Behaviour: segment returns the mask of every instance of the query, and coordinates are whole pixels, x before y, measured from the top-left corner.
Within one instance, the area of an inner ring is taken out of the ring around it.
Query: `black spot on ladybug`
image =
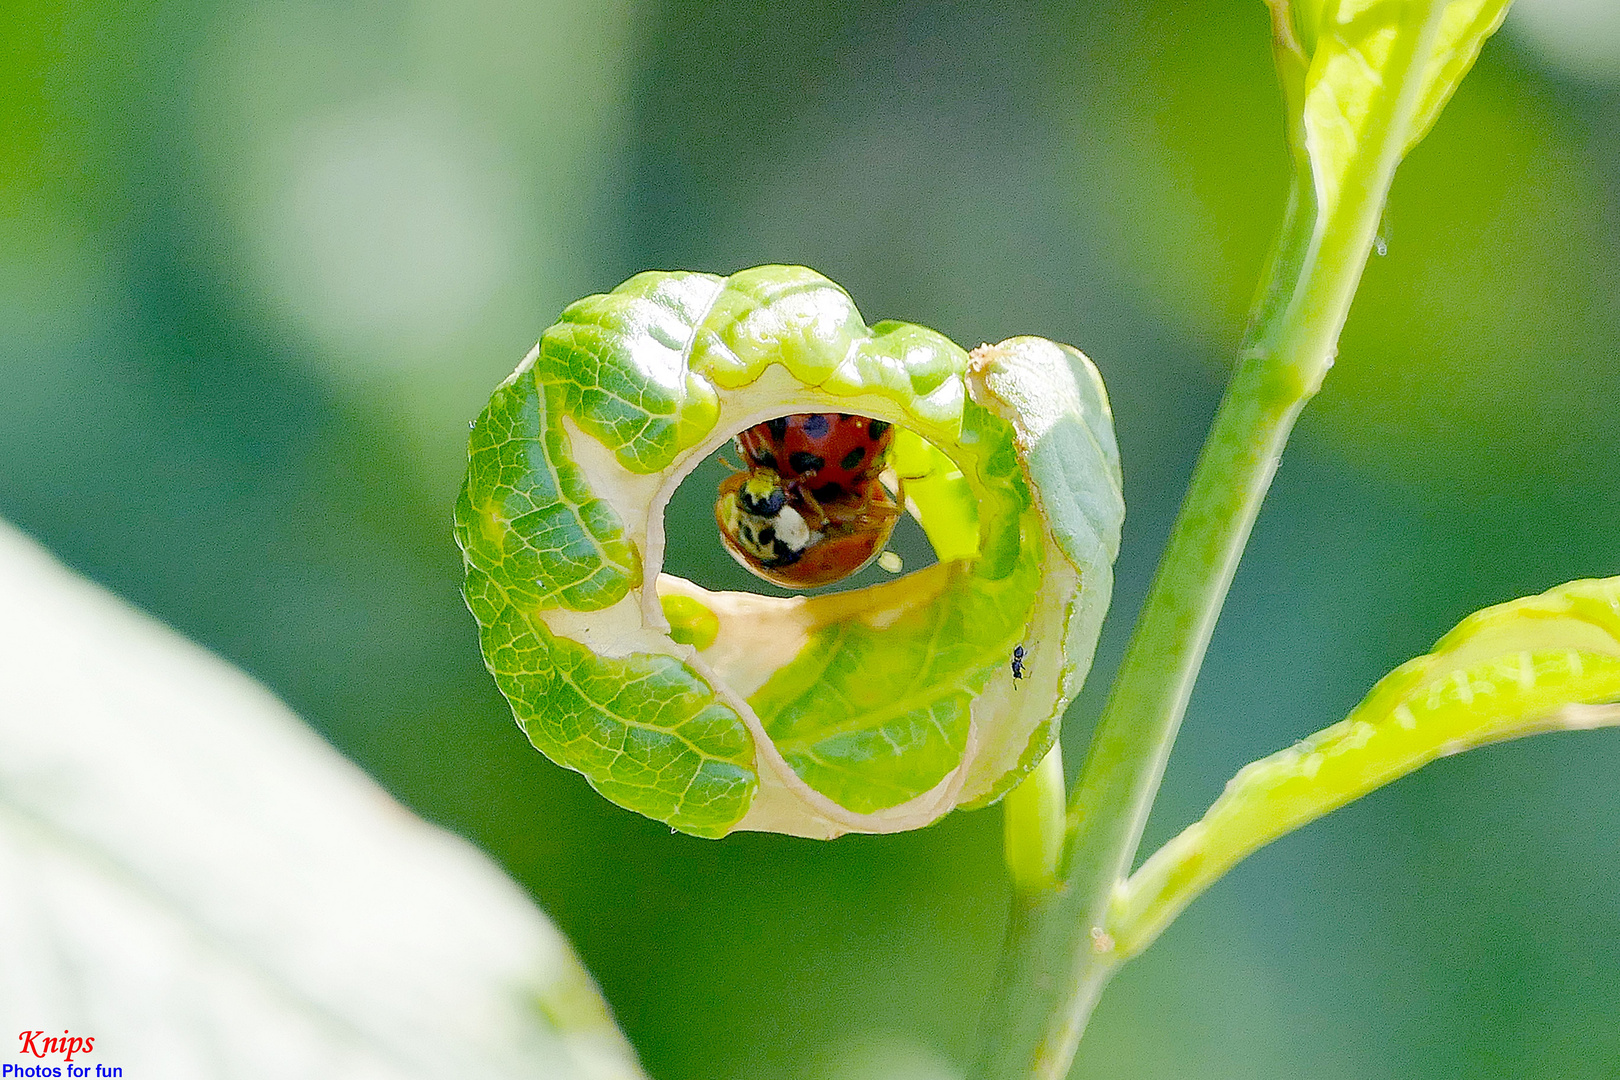
[[[813,490],[813,494],[817,500],[824,502],[834,501],[842,497],[845,493],[844,488],[838,483],[834,482],[822,485]]]
[[[873,419],[869,421],[868,430],[869,437],[875,441],[881,437],[891,426],[888,422]]]
[[[849,451],[840,462],[841,468],[845,470],[854,470],[865,458],[867,449],[863,446],[857,446]]]
[[[767,545],[773,544],[776,538],[775,531],[773,527],[768,526],[758,531],[758,539],[759,543]]]
[[[758,451],[754,456],[754,460],[757,466],[777,471],[777,463],[774,456],[770,451]]]
[[[771,568],[776,568],[790,565],[798,561],[802,553],[794,550],[787,545],[783,540],[777,539],[774,544],[772,557],[766,561],[766,565]]]
[[[829,428],[828,416],[818,413],[807,415],[801,426],[806,435],[812,438],[819,438],[824,436]]]
[[[802,475],[813,473],[821,469],[825,464],[824,459],[818,455],[805,451],[793,451],[789,458],[791,468],[796,472]]]
[[[853,418],[853,414],[843,413],[839,413],[840,420],[848,420]]]
[[[788,417],[778,417],[767,421],[766,420],[765,425],[772,438],[779,440],[785,436],[788,424]]]

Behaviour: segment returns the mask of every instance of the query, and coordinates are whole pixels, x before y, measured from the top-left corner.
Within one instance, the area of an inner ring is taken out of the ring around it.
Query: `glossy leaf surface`
[[[1402,155],[1416,145],[1431,128],[1447,100],[1473,64],[1483,44],[1505,18],[1509,0],[1270,0],[1274,16],[1275,50],[1291,116],[1290,124],[1308,156],[1317,205],[1329,209],[1339,203],[1344,185],[1359,183],[1375,163],[1366,146],[1369,134],[1395,109],[1393,95],[1403,88],[1385,78],[1393,56],[1398,49],[1420,49],[1416,68],[1423,74],[1404,89],[1412,98],[1413,109],[1399,148]],[[1424,31],[1432,12],[1437,22],[1431,34]]]
[[[1085,676],[1108,597],[1123,505],[1110,413],[1096,371],[1075,349],[1019,338],[969,354],[934,331],[896,321],[867,326],[843,290],[804,267],[761,267],[730,276],[650,272],[571,306],[493,399],[471,435],[468,478],[457,506],[457,537],[466,558],[466,598],[481,627],[485,660],[534,745],[617,803],[697,835],[718,836],[741,827],[819,836],[916,828],[959,805],[994,801],[1036,763],[1056,738],[1058,718]],[[711,591],[660,573],[664,506],[682,477],[737,432],[771,417],[819,410],[873,416],[901,427],[894,455],[912,508],[942,562],[917,574],[852,593],[783,599]],[[1021,643],[1032,675],[1014,687],[1008,659]]]
[[[1541,732],[1620,724],[1620,679],[1620,578],[1574,582],[1535,596],[1484,609],[1464,620],[1426,655],[1404,664],[1381,681],[1346,719],[1239,772],[1204,817],[1156,852],[1117,893],[1110,930],[1124,956],[1140,951],[1195,897],[1252,851],[1440,757],[1487,744]]]

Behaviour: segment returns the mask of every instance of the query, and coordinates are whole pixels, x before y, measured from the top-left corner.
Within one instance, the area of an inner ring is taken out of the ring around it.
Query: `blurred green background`
[[[1098,362],[1113,396],[1130,506],[1114,614],[1093,679],[1066,732],[1071,774],[1218,394],[1284,193],[1281,121],[1260,0],[1141,4],[436,0],[58,2],[4,4],[0,69],[0,511],[85,572],[249,670],[414,809],[481,844],[519,878],[574,941],[657,1080],[948,1078],[964,1059],[994,968],[1007,899],[996,810],[957,815],[920,834],[819,843],[764,836],[695,841],[611,806],[527,747],[480,664],[448,527],[468,420],[566,302],[650,267],[728,271],[765,262],[809,263],[848,287],[868,317],[918,320],[970,345],[1025,332],[1076,342]],[[1382,673],[1425,648],[1467,611],[1576,577],[1620,574],[1620,6],[1609,0],[1525,0],[1396,181],[1386,225],[1324,392],[1306,413],[1238,575],[1148,833],[1154,846],[1198,813],[1241,764],[1340,717]],[[1108,1077],[1620,1078],[1620,731],[1546,737],[1444,761],[1262,852],[1197,904],[1103,999],[1075,1075]],[[692,525],[671,569],[720,586],[741,580],[710,536],[709,493],[692,489],[675,510]]]

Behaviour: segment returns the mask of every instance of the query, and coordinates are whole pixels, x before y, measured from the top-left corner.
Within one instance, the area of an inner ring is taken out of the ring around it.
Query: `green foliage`
[[[1578,706],[1620,701],[1620,577],[1597,581],[1580,581],[1474,613],[1441,639],[1430,653],[1401,666],[1379,683],[1347,718],[1285,750],[1243,768],[1203,818],[1160,849],[1117,891],[1108,927],[1123,956],[1144,949],[1187,904],[1249,853],[1317,818],[1444,755],[1540,732],[1620,724],[1620,708],[1583,709]]]
[[[1368,170],[1376,167],[1377,154],[1368,154],[1369,138],[1400,96],[1412,103],[1404,133],[1392,148],[1402,157],[1427,134],[1448,99],[1473,64],[1484,41],[1499,27],[1511,0],[1425,0],[1409,4],[1398,0],[1344,0],[1340,2],[1268,0],[1273,12],[1274,48],[1299,164],[1310,169],[1319,208],[1337,206],[1346,184],[1359,184]],[[1395,49],[1418,49],[1418,75],[1409,79],[1389,79]]]
[[[455,526],[466,564],[466,601],[480,624],[484,659],[534,745],[620,804],[700,836],[750,827],[816,835],[915,828],[961,804],[994,801],[1035,764],[1055,741],[1061,712],[1083,681],[1106,607],[1123,508],[1117,452],[1101,380],[1079,352],[1034,338],[967,353],[929,329],[889,321],[867,328],[845,292],[804,268],[763,267],[730,276],[648,273],[569,307],[475,422]],[[944,562],[930,570],[860,592],[793,601],[710,593],[659,572],[664,504],[682,477],[738,430],[768,417],[820,409],[871,415],[903,428],[894,466],[915,479],[913,507]],[[1032,676],[1015,687],[1009,659],[1022,644]]]
[[[918,518],[938,560],[943,562],[976,556],[979,550],[979,510],[971,488],[962,481],[962,473],[948,455],[910,430],[902,428],[896,431],[891,457],[897,473],[905,478],[905,494],[911,504],[918,507]]]
[[[639,558],[624,536],[623,524],[609,503],[593,494],[581,469],[568,457],[567,437],[559,422],[565,393],[556,387],[543,387],[535,378],[513,378],[500,386],[471,434],[468,471],[480,481],[464,485],[456,510],[457,531],[471,565],[479,566],[508,597],[533,609],[561,606],[576,610],[599,610],[619,602],[640,575]]]
[[[947,1073],[965,1053],[1002,918],[992,815],[970,814],[900,838],[825,847],[774,837],[696,846],[610,804],[524,746],[481,663],[444,538],[444,496],[465,469],[466,425],[547,319],[627,266],[736,267],[778,253],[831,271],[874,313],[915,315],[968,346],[1021,327],[1084,344],[1105,368],[1128,443],[1136,529],[1122,589],[1134,602],[1210,407],[1211,373],[1232,353],[1287,178],[1260,3],[1072,4],[1026,20],[983,6],[857,5],[489,3],[117,5],[95,0],[16,7],[0,72],[0,370],[0,511],[82,571],[254,673],[400,800],[490,851],[574,934],[659,1078],[846,1076],[838,1056],[877,1030],[938,1065],[876,1068],[859,1076]],[[1332,374],[1280,479],[1193,700],[1189,745],[1171,759],[1171,804],[1225,780],[1234,743],[1268,749],[1322,726],[1462,612],[1574,576],[1613,574],[1617,265],[1612,94],[1565,78],[1531,33],[1491,46],[1397,183]],[[1129,973],[1088,1039],[1088,1070],[1134,1077],[1580,1075],[1617,1058],[1617,947],[1612,732],[1518,745],[1432,769],[1291,850],[1329,855],[1308,873],[1278,877],[1279,860],[1224,879],[1194,934]],[[708,504],[689,480],[668,517],[666,568],[734,589],[743,576],[713,544]],[[676,643],[714,649],[720,617],[695,597],[660,595]],[[961,488],[964,527],[926,529],[946,561],[977,552],[976,502]],[[119,772],[150,805],[163,776],[124,757]],[[1343,1007],[1370,986],[1400,998],[1387,1016]],[[42,967],[61,985],[85,965],[70,947]],[[8,764],[64,731],[42,722]],[[145,980],[125,984],[120,1008],[153,1000]],[[31,891],[4,889],[28,927]],[[1541,24],[1581,5],[1541,5]]]
[[[670,623],[670,637],[678,643],[692,646],[700,652],[711,647],[719,633],[719,620],[713,611],[694,598],[675,595],[660,596],[660,604],[665,619]]]
[[[1271,287],[1260,295],[1247,363],[1234,381],[1204,463],[1219,462],[1221,439],[1249,442],[1250,451],[1265,439],[1280,452],[1292,421],[1327,373],[1396,164],[1426,133],[1506,11],[1508,0],[1346,0],[1342,3],[1272,1],[1273,49],[1283,88],[1297,172],[1289,215],[1274,259]],[[1241,772],[1207,816],[1162,850],[1114,898],[1113,924],[1122,957],[1138,952],[1195,896],[1251,850],[1441,755],[1539,730],[1579,725],[1562,707],[1620,696],[1615,582],[1576,582],[1545,595],[1478,612],[1439,643],[1434,653],[1406,665],[1383,681],[1349,719]],[[1196,475],[1187,505],[1246,487],[1251,514],[1269,482],[1269,469],[1242,471],[1218,465]],[[1220,571],[1212,563],[1173,568],[1205,583]],[[1227,557],[1235,563],[1246,529],[1233,530]],[[1209,592],[1207,611],[1213,617],[1225,587]],[[1190,685],[1197,661],[1181,672]],[[1192,513],[1191,529],[1210,529]]]
[[[1287,122],[1295,169],[1287,216],[1273,255],[1269,278],[1258,297],[1250,337],[1250,350],[1273,359],[1272,378],[1283,375],[1304,385],[1278,387],[1284,400],[1306,401],[1318,389],[1329,365],[1380,221],[1396,165],[1427,131],[1507,9],[1507,0],[1348,0],[1338,3],[1272,1],[1273,50],[1284,91]]]
[[[485,659],[533,745],[549,756],[580,770],[604,796],[697,835],[719,836],[746,811],[758,783],[751,765],[751,741],[742,720],[692,669],[673,656],[641,652],[623,658],[597,655],[579,642],[553,634],[544,621],[511,601],[493,580],[469,566],[466,587],[469,605],[480,619]]]
[[[1615,583],[1579,583],[1553,595],[1482,613],[1441,642],[1435,653],[1394,673],[1348,721],[1242,773],[1208,815],[1124,884],[1225,595],[1293,424],[1329,372],[1398,162],[1429,128],[1507,5],[1469,0],[1347,0],[1333,2],[1273,0],[1274,49],[1285,94],[1296,173],[1284,224],[1234,377],[1219,409],[1072,797],[1063,885],[1023,896],[974,1079],[1016,1080],[1065,1074],[1096,999],[1118,965],[1148,943],[1188,901],[1248,851],[1440,755],[1537,729],[1620,721],[1620,709],[1570,717],[1567,705],[1620,698],[1620,610]],[[1023,879],[1038,880],[1022,853],[1039,845],[1009,843]]]
[[[965,750],[972,719],[971,705],[992,677],[1007,668],[1012,649],[1023,640],[1040,577],[1039,559],[1022,560],[1000,580],[988,578],[969,562],[946,564],[936,599],[877,624],[847,619],[814,632],[797,659],[777,671],[749,700],[771,740],[797,775],[840,805],[864,814],[893,807],[930,790],[957,767]]]
[[[611,294],[588,297],[570,305],[541,338],[532,379],[538,386],[559,388],[561,400],[547,400],[547,410],[553,417],[570,416],[592,437],[612,448],[621,466],[634,473],[652,473],[666,468],[679,452],[703,436],[716,421],[717,403],[712,387],[687,369],[687,354],[699,324],[721,285],[714,275],[647,272],[628,280]],[[522,367],[512,378],[523,379]]]

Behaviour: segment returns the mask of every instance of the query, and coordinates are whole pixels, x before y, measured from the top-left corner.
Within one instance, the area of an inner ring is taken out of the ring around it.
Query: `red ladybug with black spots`
[[[788,588],[813,588],[843,580],[878,558],[893,531],[904,501],[897,482],[892,496],[880,480],[894,433],[889,422],[852,414],[810,413],[784,416],[760,423],[734,437],[743,460],[743,469],[722,483],[714,509],[723,545],[738,562],[759,577]]]
[[[871,480],[881,471],[893,437],[893,427],[883,420],[842,413],[805,413],[778,417],[756,425],[735,436],[736,449],[743,456],[745,468],[774,470],[791,493],[805,499],[812,509],[869,490]]]

